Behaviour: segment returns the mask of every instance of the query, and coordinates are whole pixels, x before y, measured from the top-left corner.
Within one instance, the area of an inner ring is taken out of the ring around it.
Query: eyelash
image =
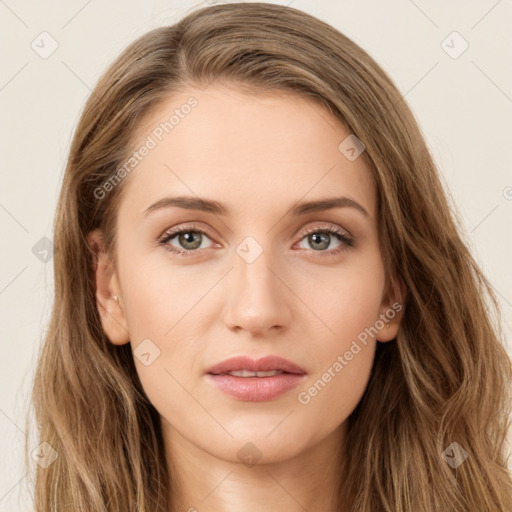
[[[332,234],[343,244],[336,249],[328,251],[316,251],[310,250],[321,257],[327,257],[336,255],[347,250],[353,246],[353,240],[350,236],[335,228],[331,227],[315,227],[307,230],[299,241],[301,241],[309,235],[313,233],[324,234]],[[175,237],[183,233],[188,233],[192,232],[199,233],[208,237],[208,234],[194,225],[188,225],[177,229],[172,228],[164,233],[157,243],[170,252],[184,257],[196,255],[199,251],[199,249],[191,250],[179,250],[169,245],[168,242]]]

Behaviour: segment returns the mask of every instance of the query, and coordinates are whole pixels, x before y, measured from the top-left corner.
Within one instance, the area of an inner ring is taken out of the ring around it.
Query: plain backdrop
[[[0,269],[1,342],[0,347],[0,511],[13,512],[31,509],[22,457],[29,392],[37,352],[51,311],[53,273],[51,254],[52,220],[72,134],[84,103],[100,74],[128,43],[151,28],[172,24],[193,8],[207,6],[208,2],[190,2],[183,0],[126,1],[70,0],[66,2],[0,0],[1,55],[0,102],[2,124],[1,155],[0,221],[2,230],[2,262]],[[501,302],[504,332],[511,341],[512,299],[512,275],[511,271],[512,167],[511,137],[512,119],[512,63],[512,2],[491,0],[456,2],[416,0],[316,1],[289,0],[279,2],[305,11],[327,21],[363,47],[388,72],[412,108],[429,145],[463,224],[471,250],[490,280]]]

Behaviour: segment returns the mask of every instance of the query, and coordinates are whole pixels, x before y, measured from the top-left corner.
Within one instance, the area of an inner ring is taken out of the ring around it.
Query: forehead
[[[299,200],[327,196],[346,195],[363,204],[373,218],[375,211],[375,187],[371,172],[363,158],[348,159],[341,150],[350,134],[338,119],[321,106],[292,93],[278,92],[255,94],[216,85],[201,91],[193,88],[174,95],[158,105],[139,127],[133,148],[136,152],[146,146],[149,150],[139,151],[138,159],[128,177],[123,194],[125,206],[140,213],[152,202],[172,193],[207,197],[227,203],[235,214],[243,215],[250,208],[252,214],[264,208],[277,212]]]

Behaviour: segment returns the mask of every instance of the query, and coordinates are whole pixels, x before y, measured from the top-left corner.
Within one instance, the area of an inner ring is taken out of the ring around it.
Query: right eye
[[[209,248],[202,245],[205,239],[209,239],[205,232],[193,226],[187,226],[179,228],[172,228],[163,234],[158,243],[163,246],[167,250],[173,253],[183,256],[187,256],[192,255],[200,249]],[[178,246],[169,243],[173,240],[180,245]]]

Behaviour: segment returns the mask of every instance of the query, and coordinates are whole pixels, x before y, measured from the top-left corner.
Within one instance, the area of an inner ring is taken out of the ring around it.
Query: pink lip
[[[306,372],[296,364],[276,356],[268,356],[255,360],[247,356],[241,356],[228,359],[216,365],[208,370],[207,375],[208,380],[214,384],[222,391],[238,399],[248,401],[265,401],[273,399],[294,388],[305,378]],[[265,371],[278,370],[284,373],[268,377],[239,377],[225,374],[230,371],[245,370],[253,371]]]
[[[227,372],[240,370],[259,371],[265,371],[278,370],[289,373],[305,375],[306,371],[297,365],[281,357],[269,355],[255,360],[248,356],[239,356],[228,359],[210,368],[206,373],[218,375]]]

